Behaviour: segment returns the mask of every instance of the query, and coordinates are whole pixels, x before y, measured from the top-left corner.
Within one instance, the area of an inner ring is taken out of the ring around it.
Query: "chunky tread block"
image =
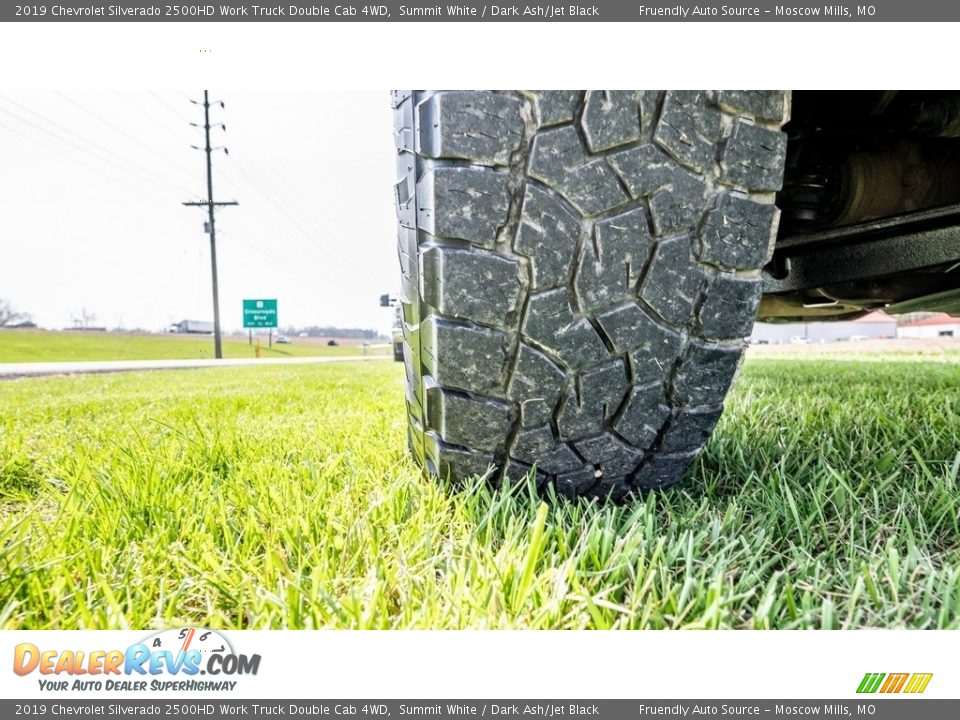
[[[442,314],[474,321],[482,324],[502,326],[516,305],[520,294],[519,264],[516,260],[479,249],[433,246],[421,250],[422,297],[426,304],[435,308]]]
[[[740,91],[719,91],[718,96],[718,104],[721,109],[731,114],[738,115],[748,115],[760,120],[778,123],[784,119],[786,97],[782,91]]]
[[[573,471],[556,476],[555,485],[558,494],[571,500],[575,500],[579,497],[586,496],[592,488],[596,485],[597,479],[596,471],[585,466]]]
[[[533,288],[548,288],[565,284],[569,276],[570,268],[582,228],[580,221],[556,196],[529,183],[525,190],[519,226],[514,246],[515,252],[530,259]]]
[[[607,156],[610,164],[626,187],[632,197],[638,199],[648,197],[669,186],[680,171],[674,161],[650,142],[628,149],[615,152]]]
[[[524,127],[520,114],[522,105],[519,100],[502,94],[479,92],[448,92],[435,93],[418,106],[419,150],[425,157],[463,159],[482,165],[507,165],[512,155],[521,145]]]
[[[632,337],[628,340],[620,341],[623,346],[630,345],[627,353],[634,383],[644,384],[657,380],[661,380],[668,374],[677,360],[683,346],[683,337],[679,332],[663,326],[635,305],[624,307],[622,313],[617,313],[616,322],[622,322],[629,318],[636,323]],[[608,327],[612,319],[609,315],[601,317],[601,322],[606,322]]]
[[[579,261],[574,282],[581,309],[589,314],[631,296],[649,257],[653,244],[648,228],[646,214],[642,208],[636,208],[625,213],[597,222],[594,227],[594,243],[584,243]]]
[[[430,462],[434,468],[434,472],[442,478],[457,481],[461,481],[474,477],[478,477],[490,474],[496,467],[495,457],[491,454],[449,446],[434,435],[430,444],[434,447],[429,454]]]
[[[757,191],[777,191],[781,189],[786,155],[786,137],[783,133],[738,119],[734,124],[732,133],[725,145],[721,160],[721,180]]]
[[[582,140],[574,127],[564,126],[537,134],[533,142],[529,167],[530,175],[560,193],[584,216],[592,216],[620,205],[629,200],[612,170],[602,158],[592,159],[584,149]]]
[[[701,261],[734,270],[749,270],[762,268],[769,260],[773,251],[777,227],[778,211],[773,204],[756,202],[743,195],[730,193],[722,196],[716,206],[707,213],[705,222],[700,232],[700,244],[699,257]]]
[[[756,315],[762,289],[759,277],[745,277],[727,273],[717,273],[709,283],[709,288],[699,309],[699,325],[698,334],[705,338],[725,340],[739,339],[749,335]]]
[[[509,486],[513,486],[526,483],[532,472],[534,481],[537,488],[541,488],[548,482],[549,476],[532,466],[513,459],[506,460],[503,470],[503,483]]]
[[[689,322],[704,284],[705,269],[698,265],[693,258],[691,239],[687,236],[681,236],[662,241],[658,245],[640,293],[642,299],[665,320],[675,326],[682,326]]]
[[[739,366],[742,350],[742,344],[735,345],[715,344],[703,342],[693,342],[681,362],[674,381],[673,400],[676,405],[720,405]]]
[[[623,359],[617,358],[611,361],[580,373],[576,382],[569,386],[556,420],[559,437],[565,440],[574,440],[594,435],[601,434],[622,403],[629,384]]]
[[[576,318],[571,305],[571,293],[566,287],[534,294],[530,298],[522,328],[522,335],[560,359],[567,368],[578,369],[608,358],[608,352],[601,338],[587,318]]]
[[[441,386],[483,395],[496,391],[500,387],[508,359],[508,338],[503,332],[446,320],[431,316],[421,326],[422,357],[424,366],[434,380]],[[453,356],[458,358],[458,363],[437,362],[441,359]]]
[[[655,232],[659,235],[669,235],[693,229],[702,215],[707,185],[700,177],[679,165],[673,159],[651,144],[644,144],[610,155],[610,163],[634,198],[644,198],[648,200]]]
[[[437,432],[446,443],[489,451],[499,450],[502,446],[503,440],[511,426],[511,408],[507,403],[486,398],[475,398],[435,387],[427,391],[427,414],[429,427]]]
[[[637,487],[644,489],[660,489],[676,483],[695,458],[696,452],[668,454],[661,453],[652,454],[633,476],[633,484]]]
[[[519,404],[522,426],[527,427],[549,422],[559,399],[565,376],[564,371],[542,353],[525,343],[520,343],[517,353],[516,365],[510,379],[506,395],[508,399]]]
[[[643,453],[610,433],[604,433],[600,435],[573,443],[580,456],[589,463],[599,468],[603,476],[614,477],[628,475],[635,471],[643,457]]]
[[[590,151],[595,153],[639,140],[640,136],[640,127],[639,110],[635,93],[626,91],[591,91],[586,94],[584,110],[581,122],[586,143]]]
[[[658,436],[660,428],[665,420],[670,416],[670,409],[667,405],[665,389],[662,383],[655,382],[647,385],[632,387],[622,411],[613,423],[613,427],[619,435],[640,450],[648,450]]]
[[[694,175],[684,172],[679,172],[670,187],[654,194],[650,199],[650,211],[655,231],[661,235],[670,235],[694,229],[701,217],[706,185]]]
[[[662,377],[676,359],[682,344],[682,338],[679,333],[661,325],[643,310],[634,301],[612,309],[597,317],[598,323],[612,343],[617,352],[628,352],[635,382],[643,383],[656,378]]]
[[[703,408],[681,409],[674,412],[666,431],[663,435],[659,449],[664,453],[683,452],[689,448],[701,445],[706,441],[723,412],[721,406],[711,408]]]
[[[417,196],[419,200],[417,218],[420,229],[438,237],[466,240],[485,248],[492,248],[500,228],[506,223],[509,204],[509,178],[506,174],[485,169],[461,167],[438,167],[425,175],[417,184]]]
[[[715,108],[709,105],[705,93],[693,91],[672,91],[666,93],[662,110],[654,135],[655,142],[659,145],[681,164],[698,173],[703,173],[717,160],[715,147],[721,131],[721,113]]]
[[[568,445],[558,442],[549,426],[545,426],[524,430],[519,433],[511,450],[511,455],[531,465],[536,465],[540,470],[555,475],[573,471],[582,467],[583,463]]]
[[[545,127],[573,120],[584,92],[578,91],[559,90],[557,91],[537,91],[533,96],[540,127]]]
[[[736,373],[759,296],[759,271],[769,257],[778,219],[772,196],[782,177],[784,138],[777,130],[787,106],[783,93],[619,91],[439,92],[412,91],[393,95],[398,180],[396,191],[410,448],[427,472],[462,480],[485,475],[492,484],[515,484],[533,476],[538,490],[566,497],[619,501],[678,481],[718,420],[726,392]]]

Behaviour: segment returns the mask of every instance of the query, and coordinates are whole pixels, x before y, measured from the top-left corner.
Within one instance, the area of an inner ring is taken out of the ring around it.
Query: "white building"
[[[897,337],[904,338],[927,338],[950,337],[960,338],[960,317],[954,317],[944,313],[936,315],[902,325],[898,328]]]
[[[802,338],[809,342],[829,342],[856,339],[894,338],[898,336],[896,319],[877,309],[857,319],[819,322],[765,323],[756,322],[751,337],[751,344],[764,343],[775,344],[788,343],[794,338]]]

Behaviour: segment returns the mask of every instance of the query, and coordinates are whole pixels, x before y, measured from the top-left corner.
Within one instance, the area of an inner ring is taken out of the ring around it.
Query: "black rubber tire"
[[[393,97],[399,180],[396,188],[410,446],[427,472],[459,480],[488,472],[492,482],[519,482],[535,467],[539,487],[552,483],[561,495],[622,499],[636,489],[668,486],[680,478],[716,424],[754,320],[761,291],[760,270],[770,257],[779,216],[773,201],[782,181],[787,138],[779,131],[789,111],[784,92],[605,91],[477,92],[397,91]]]
[[[395,361],[403,362],[405,358],[404,357],[403,343],[395,343],[393,346],[393,355]]]

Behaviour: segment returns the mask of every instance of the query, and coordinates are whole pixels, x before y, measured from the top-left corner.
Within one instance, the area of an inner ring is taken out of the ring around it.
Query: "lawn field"
[[[400,366],[391,363],[245,368],[18,380],[0,383],[0,626],[7,628],[156,628],[188,623],[220,628],[960,628],[960,365],[941,362],[830,363],[820,360],[749,360],[718,428],[681,489],[648,495],[635,505],[616,507],[539,501],[527,487],[495,491],[477,483],[457,490],[423,479],[406,455]]]
[[[190,359],[214,357],[214,341],[212,336],[182,335],[160,335],[119,333],[0,330],[0,362],[37,362],[127,360]],[[268,346],[267,337],[261,339],[261,357],[279,357],[378,354],[387,354],[392,350],[387,346],[377,346],[364,349],[353,341],[345,340],[337,347],[331,347],[314,339],[297,338],[290,344]],[[255,358],[255,351],[246,338],[224,337],[222,342],[223,356],[227,358]]]

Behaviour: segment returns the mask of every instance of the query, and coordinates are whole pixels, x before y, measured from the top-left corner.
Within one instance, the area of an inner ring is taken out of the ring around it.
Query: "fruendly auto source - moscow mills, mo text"
[[[772,19],[776,17],[814,17],[837,18],[872,17],[877,13],[874,5],[778,5],[768,8],[746,5],[693,5],[689,6],[678,4],[669,7],[640,5],[638,11],[641,18],[679,18],[746,17],[767,18]]]

